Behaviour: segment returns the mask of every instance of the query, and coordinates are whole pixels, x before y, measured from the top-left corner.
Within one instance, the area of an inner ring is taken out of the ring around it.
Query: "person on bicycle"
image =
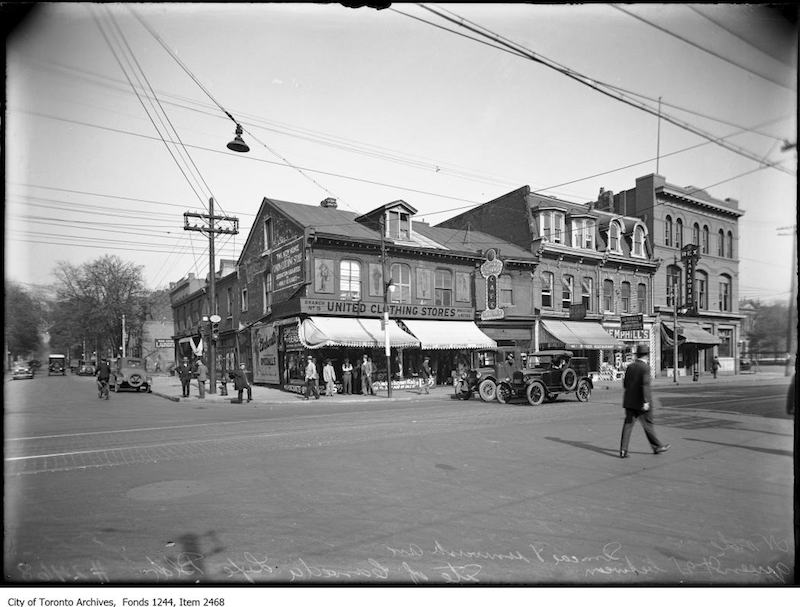
[[[98,389],[98,398],[102,398],[109,399],[109,383],[111,372],[110,366],[107,359],[102,359],[98,365],[96,373]]]

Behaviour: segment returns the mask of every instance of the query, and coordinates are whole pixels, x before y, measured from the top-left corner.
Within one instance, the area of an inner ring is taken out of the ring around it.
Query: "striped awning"
[[[497,343],[480,330],[474,322],[468,321],[405,320],[401,321],[415,337],[419,338],[422,350],[449,350],[472,349],[496,349]]]
[[[712,334],[696,324],[692,323],[678,323],[678,335],[679,345],[684,343],[697,345],[701,347],[708,347],[722,343],[720,338]],[[671,323],[665,322],[661,323],[662,334],[665,339],[665,343],[669,346],[673,346],[673,328]]]
[[[599,323],[593,322],[567,321],[547,319],[541,321],[543,329],[554,339],[555,343],[566,349],[624,349],[624,342],[610,335]],[[553,341],[544,338],[539,341],[553,343]]]
[[[384,346],[385,334],[382,328],[382,320],[375,318],[349,318],[313,316],[299,321],[298,333],[301,344],[306,348],[313,349],[341,346],[375,348]],[[390,346],[396,348],[419,347],[420,343],[415,337],[404,331],[395,322],[390,320],[388,326]]]

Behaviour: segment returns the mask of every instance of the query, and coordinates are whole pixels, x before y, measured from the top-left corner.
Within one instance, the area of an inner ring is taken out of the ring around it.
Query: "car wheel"
[[[581,402],[588,402],[590,398],[591,392],[591,387],[587,379],[582,379],[578,384],[576,392],[577,399]]]
[[[571,391],[575,389],[577,384],[577,375],[574,369],[567,367],[563,372],[561,378],[561,383],[564,389],[568,391]]]
[[[144,383],[144,378],[140,375],[136,374],[132,374],[128,380],[128,384],[132,387],[138,390]]]
[[[506,382],[502,382],[496,386],[496,398],[500,403],[505,404],[511,399],[512,392],[510,386]]]
[[[534,406],[541,405],[545,400],[547,392],[543,383],[537,380],[533,380],[527,387],[526,392],[527,399],[529,404]]]
[[[481,381],[478,388],[479,395],[482,400],[486,402],[491,402],[495,400],[497,395],[497,386],[492,379],[486,379]]]

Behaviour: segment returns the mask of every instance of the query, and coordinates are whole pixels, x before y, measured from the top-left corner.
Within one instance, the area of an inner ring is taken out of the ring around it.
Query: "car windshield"
[[[534,369],[547,368],[551,365],[552,359],[552,355],[529,355],[527,359],[527,369]]]
[[[140,368],[142,367],[142,363],[140,360],[136,360],[128,359],[125,364],[125,366],[132,368]]]

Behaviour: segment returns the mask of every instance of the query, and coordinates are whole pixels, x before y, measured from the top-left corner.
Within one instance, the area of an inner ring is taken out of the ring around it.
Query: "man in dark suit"
[[[627,458],[630,438],[634,422],[638,419],[643,427],[647,438],[655,454],[663,453],[669,449],[671,445],[662,443],[655,434],[653,422],[650,367],[648,363],[649,349],[648,345],[639,344],[637,348],[636,355],[637,359],[627,367],[623,382],[624,391],[623,404],[625,411],[625,420],[623,425],[620,450],[620,458]]]
[[[189,397],[190,383],[192,376],[192,372],[188,362],[188,358],[184,356],[182,363],[174,370],[180,379],[182,387],[182,397]]]

